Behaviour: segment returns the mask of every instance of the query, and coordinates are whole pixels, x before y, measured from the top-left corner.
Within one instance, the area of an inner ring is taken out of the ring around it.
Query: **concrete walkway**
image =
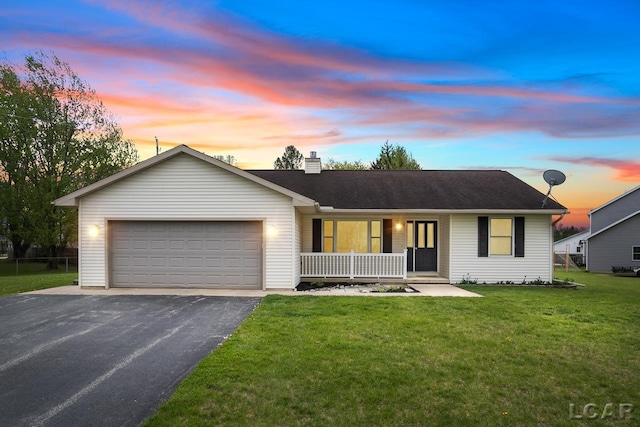
[[[481,295],[446,284],[411,284],[411,287],[417,291],[412,293],[390,293],[361,292],[357,287],[329,288],[312,292],[308,291],[278,290],[263,291],[259,290],[204,289],[162,288],[125,288],[93,289],[82,288],[78,286],[64,286],[29,292],[31,294],[64,295],[167,295],[194,296],[227,296],[250,297],[263,297],[269,295],[278,295],[299,296],[303,295],[326,296],[339,295],[384,297],[385,296],[399,296],[414,297],[418,296],[447,297],[481,297]]]

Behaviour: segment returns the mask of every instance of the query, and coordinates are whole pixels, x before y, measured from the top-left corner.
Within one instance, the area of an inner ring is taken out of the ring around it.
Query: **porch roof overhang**
[[[495,209],[337,209],[330,206],[324,206],[316,205],[316,213],[349,214],[385,214],[394,215],[427,214],[447,215],[456,214],[475,214],[498,215],[512,215],[516,214],[523,215],[563,215],[571,213],[566,209],[529,209],[517,210]]]

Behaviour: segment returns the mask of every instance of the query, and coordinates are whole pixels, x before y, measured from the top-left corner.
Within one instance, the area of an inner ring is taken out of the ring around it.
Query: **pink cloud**
[[[493,73],[459,65],[409,61],[382,57],[327,43],[310,43],[273,33],[219,11],[203,11],[183,6],[174,9],[166,3],[112,0],[92,3],[127,15],[140,23],[139,33],[119,37],[116,28],[99,29],[87,37],[26,31],[15,35],[12,43],[48,44],[53,49],[63,49],[71,55],[84,55],[82,63],[97,61],[105,67],[95,67],[112,92],[102,91],[106,103],[124,112],[139,124],[149,126],[176,126],[205,124],[223,116],[231,122],[242,116],[253,125],[255,116],[275,125],[261,127],[262,135],[255,135],[258,140],[273,138],[300,140],[307,135],[321,135],[324,130],[340,128],[345,134],[322,139],[327,142],[357,140],[362,137],[347,134],[347,126],[364,125],[374,128],[413,125],[409,130],[397,131],[397,135],[431,138],[459,137],[497,132],[527,130],[563,138],[639,134],[640,129],[639,99],[586,95],[577,87],[559,92],[540,85],[480,79]],[[293,110],[306,111],[305,123],[311,123],[312,109],[328,110],[336,118],[317,118],[314,127],[304,130],[291,123]],[[241,101],[211,96],[212,91],[222,91],[245,99]],[[447,84],[433,83],[443,76],[450,77]],[[156,31],[163,34],[162,42],[152,38]],[[146,83],[137,87],[135,81]]]
[[[605,167],[614,170],[614,174],[612,178],[615,181],[640,183],[640,161],[630,160],[611,159],[592,157],[581,157],[577,158],[561,157],[553,157],[548,160],[568,163],[585,165],[595,167]]]
[[[190,64],[192,70],[206,73],[209,80],[213,77],[237,90],[269,101],[292,105],[315,105],[326,106],[324,98],[315,96],[317,91],[333,96],[332,101],[348,105],[365,99],[393,97],[402,94],[420,93],[537,99],[558,102],[614,102],[605,98],[514,87],[509,85],[463,84],[436,84],[393,80],[407,72],[424,79],[435,74],[445,75],[451,79],[466,67],[445,66],[435,63],[416,63],[372,56],[353,49],[329,45],[305,44],[273,34],[219,12],[206,14],[182,9],[178,10],[153,2],[113,1],[107,3],[108,7],[130,15],[136,19],[147,24],[200,38],[214,48],[224,48],[226,52],[231,52],[230,60],[220,59],[203,51],[188,51],[185,64]],[[282,74],[278,77],[294,77],[279,82],[276,76],[263,76],[264,71],[271,68]],[[148,51],[156,60],[167,60],[164,50],[160,56]],[[335,77],[343,72],[358,79]],[[374,80],[384,76],[388,80]],[[175,58],[170,58],[171,62],[175,64]],[[252,68],[260,72],[247,71]],[[287,71],[294,76],[286,76]]]
[[[460,65],[453,66],[436,63],[427,64],[381,58],[365,54],[359,50],[327,44],[295,41],[258,28],[253,24],[219,10],[212,11],[190,10],[181,5],[179,9],[170,7],[165,4],[150,1],[112,0],[107,2],[89,1],[91,3],[124,13],[153,27],[161,27],[180,34],[185,34],[200,38],[220,46],[258,63],[272,62],[324,70],[333,73],[339,72],[358,73],[369,75],[396,75],[405,72],[445,76],[451,78],[466,72],[472,67]]]
[[[329,131],[317,134],[309,134],[287,135],[271,135],[263,137],[263,139],[270,140],[308,140],[327,139],[337,137],[343,133],[335,129]]]

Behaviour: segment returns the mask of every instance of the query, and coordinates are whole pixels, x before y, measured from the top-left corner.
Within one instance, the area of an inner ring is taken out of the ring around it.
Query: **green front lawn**
[[[292,425],[395,426],[476,426],[553,426],[638,425],[640,407],[640,279],[608,277],[573,272],[557,274],[589,285],[578,290],[544,288],[466,287],[486,298],[360,297],[268,296],[222,346],[203,360],[164,406],[146,422],[150,426],[207,425],[288,426]],[[587,419],[582,411],[588,403],[586,413],[598,419]],[[629,403],[636,409],[629,415]]]
[[[45,263],[23,264],[18,265],[18,274],[16,274],[16,269],[15,262],[6,260],[0,260],[0,296],[13,294],[55,287],[69,285],[78,277],[77,271],[65,272],[65,267],[63,266],[58,270],[47,270]]]

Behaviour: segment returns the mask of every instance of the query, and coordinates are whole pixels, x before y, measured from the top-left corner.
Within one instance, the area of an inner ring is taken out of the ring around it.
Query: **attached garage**
[[[110,287],[170,287],[248,289],[262,289],[263,253],[263,225],[261,221],[109,221],[109,253]]]

